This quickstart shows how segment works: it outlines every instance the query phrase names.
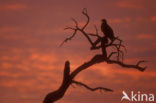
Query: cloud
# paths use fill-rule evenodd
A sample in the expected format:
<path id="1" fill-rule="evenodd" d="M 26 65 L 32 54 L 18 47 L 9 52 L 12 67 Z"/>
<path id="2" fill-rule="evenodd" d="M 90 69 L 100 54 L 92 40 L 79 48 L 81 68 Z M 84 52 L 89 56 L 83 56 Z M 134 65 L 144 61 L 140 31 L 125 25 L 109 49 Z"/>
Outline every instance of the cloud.
<path id="1" fill-rule="evenodd" d="M 136 37 L 138 37 L 138 39 L 146 39 L 147 40 L 156 39 L 156 34 L 140 34 Z"/>
<path id="2" fill-rule="evenodd" d="M 26 5 L 17 3 L 15 4 L 1 4 L 0 10 L 19 10 L 26 9 L 28 7 Z"/>
<path id="3" fill-rule="evenodd" d="M 140 16 L 138 17 L 136 17 L 135 20 L 137 22 L 145 22 L 143 23 L 148 22 L 151 20 L 149 18 L 142 16 L 143 17 Z"/>
<path id="4" fill-rule="evenodd" d="M 151 21 L 156 22 L 156 16 L 152 16 L 151 19 Z"/>
<path id="5" fill-rule="evenodd" d="M 4 26 L 0 28 L 0 33 L 12 32 L 16 32 L 21 29 L 19 27 L 11 26 Z"/>
<path id="6" fill-rule="evenodd" d="M 0 64 L 1 71 L 0 74 L 0 90 L 5 87 L 6 88 L 4 92 L 2 93 L 6 94 L 10 94 L 11 97 L 7 97 L 9 96 L 8 95 L 4 96 L 4 98 L 0 100 L 2 102 L 6 97 L 10 98 L 9 100 L 13 97 L 19 97 L 18 100 L 19 100 L 24 97 L 28 99 L 27 100 L 31 101 L 31 99 L 35 99 L 35 96 L 32 96 L 32 94 L 36 95 L 40 95 L 39 96 L 43 94 L 43 91 L 47 93 L 50 91 L 54 90 L 56 88 L 60 85 L 62 78 L 62 72 L 64 63 L 61 63 L 61 69 L 59 69 L 59 64 L 58 62 L 56 66 L 55 64 L 57 61 L 57 59 L 54 53 L 51 52 L 47 53 L 43 53 L 35 50 L 31 50 L 13 49 L 15 50 L 10 50 L 9 53 L 7 53 L 3 54 L 2 58 L 0 58 L 1 63 Z M 12 95 L 12 90 L 15 90 L 16 94 L 17 95 Z M 14 98 L 14 102 L 16 101 Z M 60 75 L 57 74 L 60 73 Z"/>
<path id="7" fill-rule="evenodd" d="M 123 8 L 136 9 L 141 9 L 145 7 L 143 6 L 141 0 L 123 0 L 118 2 L 117 1 L 117 6 Z"/>
<path id="8" fill-rule="evenodd" d="M 17 40 L 25 38 L 26 37 L 18 32 L 22 32 L 23 28 L 16 26 L 3 26 L 1 27 L 0 28 L 0 37 L 4 39 L 2 40 Z"/>
<path id="9" fill-rule="evenodd" d="M 111 23 L 127 23 L 131 22 L 131 18 L 130 17 L 126 17 L 124 18 L 119 18 L 111 19 L 111 18 L 107 20 Z"/>

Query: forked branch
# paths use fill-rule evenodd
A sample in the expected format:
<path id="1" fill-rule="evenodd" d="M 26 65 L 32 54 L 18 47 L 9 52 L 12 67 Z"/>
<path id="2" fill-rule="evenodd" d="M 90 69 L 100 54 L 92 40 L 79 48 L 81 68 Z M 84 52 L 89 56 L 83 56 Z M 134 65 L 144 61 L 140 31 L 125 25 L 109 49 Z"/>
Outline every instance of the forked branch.
<path id="1" fill-rule="evenodd" d="M 70 29 L 74 31 L 72 35 L 64 40 L 60 45 L 59 47 L 60 47 L 65 43 L 72 39 L 76 34 L 77 33 L 77 29 L 71 28 L 72 27 L 69 27 L 65 28 L 65 30 L 68 29 Z"/>
<path id="2" fill-rule="evenodd" d="M 85 84 L 84 83 L 73 80 L 72 83 L 73 83 L 77 85 L 82 86 L 91 91 L 96 91 L 100 90 L 101 91 L 112 92 L 114 91 L 108 88 L 100 87 L 92 88 Z"/>
<path id="3" fill-rule="evenodd" d="M 139 61 L 136 65 L 128 64 L 126 64 L 120 61 L 112 60 L 108 59 L 110 60 L 107 60 L 107 63 L 110 64 L 117 64 L 125 68 L 133 68 L 138 69 L 138 70 L 143 72 L 147 67 L 148 66 L 142 67 L 137 64 L 143 63 L 142 62 L 144 61 Z"/>
<path id="4" fill-rule="evenodd" d="M 76 21 L 73 17 L 72 20 L 75 24 L 75 27 L 66 27 L 65 30 L 73 30 L 73 32 L 72 36 L 71 36 L 67 38 L 62 42 L 60 46 L 61 46 L 66 42 L 70 40 L 76 35 L 77 31 L 81 32 L 87 39 L 90 43 L 92 46 L 93 44 L 93 43 L 89 36 L 88 37 L 88 33 L 85 32 L 85 29 L 89 23 L 90 19 L 88 15 L 87 10 L 85 7 L 82 12 L 82 13 L 87 19 L 87 20 L 84 26 L 80 28 L 78 23 L 77 20 Z"/>

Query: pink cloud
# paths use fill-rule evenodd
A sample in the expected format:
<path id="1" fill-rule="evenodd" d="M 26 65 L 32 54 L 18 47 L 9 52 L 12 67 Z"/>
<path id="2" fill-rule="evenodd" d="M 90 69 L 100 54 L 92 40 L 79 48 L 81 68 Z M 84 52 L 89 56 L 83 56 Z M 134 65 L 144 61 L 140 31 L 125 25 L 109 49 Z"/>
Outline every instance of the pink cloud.
<path id="1" fill-rule="evenodd" d="M 138 39 L 155 39 L 156 38 L 156 34 L 139 34 L 138 37 Z"/>
<path id="2" fill-rule="evenodd" d="M 2 4 L 4 5 L 1 4 L 0 10 L 19 10 L 27 8 L 26 5 L 22 4 L 17 4 L 19 3 L 15 4 Z"/>
<path id="3" fill-rule="evenodd" d="M 145 7 L 141 4 L 141 0 L 123 0 L 119 2 L 117 2 L 117 6 L 123 8 L 137 9 L 141 9 Z"/>
<path id="4" fill-rule="evenodd" d="M 13 32 L 19 31 L 21 29 L 19 27 L 11 26 L 4 26 L 0 28 L 0 33 Z"/>
<path id="5" fill-rule="evenodd" d="M 151 21 L 156 22 L 156 16 L 152 16 L 151 19 Z"/>
<path id="6" fill-rule="evenodd" d="M 124 18 L 119 18 L 111 19 L 111 18 L 107 20 L 111 23 L 124 23 L 131 22 L 131 18 L 130 17 L 126 17 Z"/>
<path id="7" fill-rule="evenodd" d="M 136 22 L 148 22 L 149 20 L 149 18 L 143 17 L 140 16 L 140 17 L 135 18 Z"/>

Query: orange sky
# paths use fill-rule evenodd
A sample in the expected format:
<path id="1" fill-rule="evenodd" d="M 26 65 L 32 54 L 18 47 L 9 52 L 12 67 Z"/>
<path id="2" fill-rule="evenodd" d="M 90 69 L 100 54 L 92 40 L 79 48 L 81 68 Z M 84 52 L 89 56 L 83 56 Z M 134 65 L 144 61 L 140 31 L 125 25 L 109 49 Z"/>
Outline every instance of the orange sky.
<path id="1" fill-rule="evenodd" d="M 82 87 L 75 87 L 77 88 L 70 87 L 64 97 L 56 103 L 118 103 L 120 102 L 123 90 L 128 91 L 140 91 L 144 93 L 156 93 L 156 54 L 156 29 L 155 31 L 156 23 L 156 0 L 44 0 L 46 1 L 40 0 L 0 0 L 0 103 L 25 103 L 41 103 L 46 94 L 51 91 L 57 89 L 61 82 L 64 63 L 68 59 L 71 63 L 71 69 L 73 70 L 78 66 L 87 61 L 100 51 L 93 52 L 89 50 L 90 46 L 88 42 L 80 33 L 71 41 L 67 43 L 60 48 L 57 46 L 72 32 L 63 30 L 65 26 L 72 25 L 70 18 L 73 17 L 77 19 L 81 24 L 87 19 L 80 13 L 84 7 L 88 9 L 88 14 L 90 15 L 91 19 L 90 25 L 88 30 L 92 31 L 94 23 L 95 23 L 100 31 L 100 21 L 102 18 L 106 18 L 113 29 L 116 35 L 123 39 L 124 43 L 127 47 L 126 62 L 135 64 L 138 60 L 143 59 L 149 61 L 143 64 L 148 66 L 148 68 L 145 72 L 140 72 L 134 69 L 126 69 L 116 65 L 109 65 L 105 63 L 98 64 L 80 73 L 75 79 L 84 82 L 92 87 L 101 86 L 108 87 L 116 91 L 112 93 L 107 93 L 91 92 Z"/>

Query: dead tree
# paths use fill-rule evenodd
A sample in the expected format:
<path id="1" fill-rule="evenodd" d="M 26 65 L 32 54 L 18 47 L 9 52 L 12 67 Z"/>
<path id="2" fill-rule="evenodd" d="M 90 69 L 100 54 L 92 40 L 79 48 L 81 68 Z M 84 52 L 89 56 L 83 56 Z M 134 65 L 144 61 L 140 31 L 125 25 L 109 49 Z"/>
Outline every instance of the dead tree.
<path id="1" fill-rule="evenodd" d="M 60 46 L 61 46 L 66 42 L 70 40 L 79 32 L 86 37 L 89 42 L 91 45 L 91 50 L 102 49 L 103 54 L 98 54 L 94 56 L 88 61 L 78 67 L 72 72 L 70 72 L 70 65 L 69 61 L 66 61 L 65 63 L 63 80 L 61 86 L 55 91 L 48 93 L 45 98 L 43 102 L 44 103 L 52 103 L 62 98 L 69 87 L 70 85 L 75 84 L 83 87 L 91 91 L 95 91 L 99 90 L 102 91 L 113 92 L 113 90 L 108 88 L 102 87 L 97 87 L 93 88 L 81 82 L 74 80 L 75 77 L 82 71 L 98 63 L 102 63 L 105 62 L 108 64 L 116 64 L 122 66 L 120 67 L 129 68 L 133 68 L 143 72 L 147 67 L 141 67 L 140 64 L 141 63 L 146 61 L 142 60 L 136 63 L 135 65 L 123 63 L 124 51 L 122 50 L 126 48 L 125 47 L 122 43 L 122 39 L 121 41 L 118 37 L 115 37 L 115 40 L 109 43 L 105 42 L 105 44 L 102 44 L 106 39 L 105 38 L 100 36 L 96 27 L 95 25 L 95 27 L 96 33 L 87 33 L 85 30 L 85 29 L 88 25 L 90 21 L 90 17 L 89 17 L 86 9 L 83 9 L 82 13 L 87 19 L 86 23 L 81 27 L 80 28 L 78 23 L 75 19 L 71 19 L 74 21 L 75 25 L 75 27 L 66 27 L 65 30 L 70 29 L 68 30 L 73 30 L 73 35 L 68 38 L 65 39 Z M 107 56 L 105 53 L 107 53 L 106 48 L 110 48 L 108 47 L 115 47 L 115 50 L 113 51 Z M 97 38 L 97 41 L 93 42 L 90 37 L 91 36 L 93 36 Z M 95 45 L 96 43 L 94 42 L 101 42 L 101 44 L 102 45 L 97 46 Z M 116 55 L 116 60 L 111 59 L 112 55 Z"/>

